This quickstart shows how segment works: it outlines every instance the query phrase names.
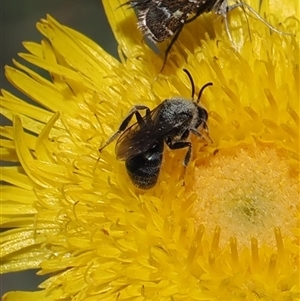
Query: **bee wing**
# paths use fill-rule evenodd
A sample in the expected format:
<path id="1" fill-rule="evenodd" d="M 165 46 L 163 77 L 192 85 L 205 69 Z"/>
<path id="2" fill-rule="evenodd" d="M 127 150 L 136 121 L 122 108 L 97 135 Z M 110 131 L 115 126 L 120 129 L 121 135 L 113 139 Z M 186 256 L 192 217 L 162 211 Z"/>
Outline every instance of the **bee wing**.
<path id="1" fill-rule="evenodd" d="M 144 125 L 139 125 L 138 122 L 135 123 L 123 132 L 119 138 L 116 144 L 115 150 L 117 159 L 122 160 L 126 160 L 131 157 L 135 156 L 148 150 L 153 146 L 159 137 L 157 129 L 160 127 L 159 122 L 156 122 L 156 116 L 160 109 L 161 105 L 150 112 L 150 116 L 143 116 Z"/>

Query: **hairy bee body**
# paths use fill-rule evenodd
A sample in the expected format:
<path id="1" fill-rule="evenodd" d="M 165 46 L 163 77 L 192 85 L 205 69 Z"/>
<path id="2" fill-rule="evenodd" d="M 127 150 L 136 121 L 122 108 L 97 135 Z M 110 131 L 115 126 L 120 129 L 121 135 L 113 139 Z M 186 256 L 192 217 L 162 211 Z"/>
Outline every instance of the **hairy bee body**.
<path id="1" fill-rule="evenodd" d="M 200 90 L 197 102 L 183 98 L 173 98 L 164 100 L 161 104 L 151 111 L 147 106 L 141 105 L 134 106 L 121 124 L 118 131 L 99 149 L 100 153 L 108 144 L 118 138 L 115 149 L 117 159 L 124 161 L 129 176 L 133 184 L 142 189 L 148 189 L 152 187 L 157 183 L 163 159 L 163 152 L 165 143 L 171 150 L 186 148 L 187 151 L 183 161 L 184 168 L 188 165 L 191 155 L 192 145 L 188 138 L 190 133 L 202 138 L 203 136 L 198 129 L 200 128 L 208 132 L 207 122 L 208 114 L 206 110 L 198 104 L 202 91 L 208 86 L 212 85 L 212 83 L 208 83 Z M 130 126 L 128 125 L 134 115 L 136 118 L 137 122 Z M 194 93 L 194 85 L 189 73 L 185 70 L 189 77 L 192 83 L 192 96 Z M 139 112 L 143 110 L 147 111 L 143 117 Z"/>

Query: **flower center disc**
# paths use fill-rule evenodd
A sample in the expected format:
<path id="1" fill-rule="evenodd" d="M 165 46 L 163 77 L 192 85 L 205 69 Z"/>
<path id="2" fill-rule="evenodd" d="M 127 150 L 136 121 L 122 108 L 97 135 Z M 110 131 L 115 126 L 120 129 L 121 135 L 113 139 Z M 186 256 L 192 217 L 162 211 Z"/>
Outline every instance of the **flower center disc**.
<path id="1" fill-rule="evenodd" d="M 195 168 L 195 182 L 193 190 L 198 196 L 194 209 L 194 214 L 199 225 L 203 224 L 209 233 L 213 233 L 217 223 L 221 228 L 220 247 L 228 244 L 230 237 L 235 236 L 238 240 L 239 247 L 249 246 L 251 238 L 255 237 L 259 244 L 275 245 L 274 227 L 279 227 L 284 236 L 292 235 L 293 228 L 297 227 L 297 210 L 296 205 L 299 198 L 299 182 L 292 172 L 287 158 L 274 148 L 268 147 L 248 146 L 250 147 L 238 147 L 234 149 L 220 151 L 205 163 Z"/>

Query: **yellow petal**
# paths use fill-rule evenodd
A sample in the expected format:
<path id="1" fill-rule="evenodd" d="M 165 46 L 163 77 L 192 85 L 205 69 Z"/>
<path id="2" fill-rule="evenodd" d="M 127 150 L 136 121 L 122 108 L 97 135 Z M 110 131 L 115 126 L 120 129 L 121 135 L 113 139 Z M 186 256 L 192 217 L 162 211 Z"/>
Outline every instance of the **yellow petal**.
<path id="1" fill-rule="evenodd" d="M 18 173 L 18 168 L 14 167 L 1 167 L 1 173 L 0 171 L 1 180 L 14 185 L 28 190 L 33 190 L 32 183 L 29 178 L 25 175 L 19 172 Z"/>
<path id="2" fill-rule="evenodd" d="M 47 297 L 47 294 L 43 291 L 38 291 L 36 292 L 10 292 L 5 294 L 2 299 L 4 301 L 36 301 L 34 300 L 46 301 L 53 300 L 52 297 Z"/>
<path id="3" fill-rule="evenodd" d="M 125 56 L 130 57 L 134 50 L 137 45 L 141 44 L 143 38 L 141 33 L 137 27 L 137 19 L 135 15 L 134 11 L 127 2 L 118 0 L 109 1 L 105 0 L 102 2 L 109 22 L 118 44 L 123 52 L 124 52 Z"/>

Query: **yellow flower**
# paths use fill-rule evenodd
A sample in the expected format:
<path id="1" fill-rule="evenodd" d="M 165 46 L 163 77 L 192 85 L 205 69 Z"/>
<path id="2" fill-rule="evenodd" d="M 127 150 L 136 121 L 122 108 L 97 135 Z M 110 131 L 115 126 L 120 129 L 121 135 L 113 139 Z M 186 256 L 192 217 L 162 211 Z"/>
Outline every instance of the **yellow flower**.
<path id="1" fill-rule="evenodd" d="M 60 24 L 49 16 L 38 23 L 38 29 L 45 37 L 41 44 L 27 42 L 23 44 L 29 53 L 20 55 L 23 59 L 49 72 L 50 81 L 15 60 L 15 68 L 6 67 L 6 74 L 9 81 L 40 106 L 28 104 L 6 91 L 2 91 L 1 113 L 13 121 L 12 126 L 1 127 L 1 159 L 19 164 L 0 168 L 2 179 L 6 184 L 1 186 L 1 226 L 12 229 L 1 233 L 1 273 L 37 268 L 40 274 L 50 274 L 37 292 L 9 292 L 2 300 L 283 300 L 299 300 L 299 70 L 299 21 L 296 17 L 297 0 L 278 5 L 276 1 L 263 2 L 260 13 L 276 26 L 295 35 L 280 35 L 269 30 L 267 26 L 254 18 L 248 18 L 249 28 L 242 10 L 237 9 L 229 13 L 230 30 L 238 51 L 229 43 L 222 21 L 211 14 L 205 14 L 186 26 L 171 51 L 163 74 L 158 74 L 163 60 L 147 46 L 137 28 L 134 11 L 114 0 L 106 0 L 103 4 L 119 45 L 120 63 L 88 38 Z M 182 70 L 183 66 L 190 71 L 198 88 L 210 81 L 215 85 L 205 90 L 201 102 L 209 112 L 208 126 L 213 143 L 207 145 L 194 136 L 192 159 L 182 180 L 184 150 L 171 151 L 165 147 L 164 161 L 158 183 L 153 189 L 142 191 L 134 187 L 128 178 L 123 162 L 116 161 L 113 145 L 108 146 L 99 156 L 98 149 L 118 127 L 131 105 L 143 103 L 153 109 L 165 99 L 177 96 L 190 98 L 190 83 Z M 258 1 L 252 0 L 248 3 L 258 11 Z"/>

